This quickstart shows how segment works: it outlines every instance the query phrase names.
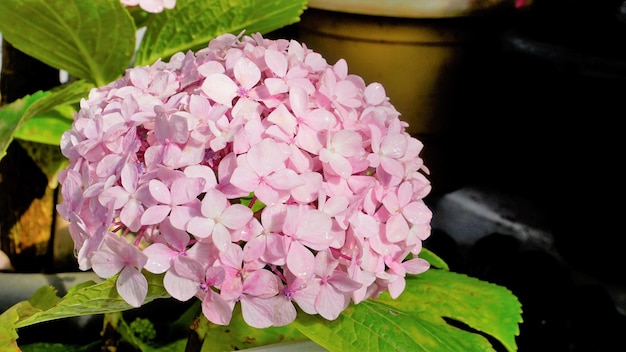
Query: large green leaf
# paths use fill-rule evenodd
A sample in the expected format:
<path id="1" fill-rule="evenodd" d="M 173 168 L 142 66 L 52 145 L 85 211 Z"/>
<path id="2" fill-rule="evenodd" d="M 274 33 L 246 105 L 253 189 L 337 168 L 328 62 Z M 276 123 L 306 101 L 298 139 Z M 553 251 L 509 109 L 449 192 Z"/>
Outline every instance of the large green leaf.
<path id="1" fill-rule="evenodd" d="M 260 329 L 249 326 L 244 320 L 241 311 L 240 305 L 236 305 L 231 322 L 228 326 L 209 324 L 202 348 L 202 352 L 243 350 L 261 346 L 276 344 L 284 342 L 304 341 L 308 340 L 306 336 L 300 332 L 294 324 L 280 327 L 272 327 Z M 205 319 L 203 315 L 200 319 Z M 305 314 L 301 312 L 300 315 Z"/>
<path id="2" fill-rule="evenodd" d="M 441 258 L 431 251 L 426 248 L 422 248 L 422 249 L 419 254 L 419 257 L 429 262 L 432 268 L 433 267 L 438 269 L 449 270 L 449 267 L 447 263 Z"/>
<path id="3" fill-rule="evenodd" d="M 13 351 L 18 352 L 20 350 L 16 342 L 18 335 L 16 331 L 15 324 L 19 319 L 18 313 L 14 310 L 8 310 L 8 311 L 0 315 L 0 351 L 13 352 Z"/>
<path id="4" fill-rule="evenodd" d="M 0 30 L 4 39 L 21 51 L 55 68 L 67 71 L 70 75 L 88 80 L 99 86 L 109 83 L 121 75 L 130 62 L 135 46 L 135 27 L 133 19 L 119 0 L 66 0 L 60 1 L 38 0 L 1 0 L 0 5 Z"/>
<path id="5" fill-rule="evenodd" d="M 426 311 L 437 316 L 450 318 L 461 322 L 474 329 L 492 336 L 502 343 L 510 351 L 516 350 L 515 336 L 519 335 L 519 325 L 522 321 L 521 313 L 522 309 L 521 304 L 515 295 L 507 288 L 461 274 L 442 270 L 430 270 L 422 274 L 407 278 L 407 287 L 400 300 L 393 300 L 387 295 L 381 296 L 381 301 L 398 309 L 403 309 L 410 313 L 419 313 Z M 414 302 L 409 305 L 405 302 Z"/>
<path id="6" fill-rule="evenodd" d="M 0 315 L 0 321 L 5 322 L 10 321 L 17 312 L 18 319 L 11 328 L 19 328 L 43 322 L 70 317 L 94 314 L 99 314 L 134 309 L 118 295 L 116 288 L 117 275 L 98 283 L 89 281 L 76 285 L 62 298 L 56 295 L 56 289 L 50 286 L 43 286 L 33 294 L 29 300 L 20 302 L 10 308 Z M 156 275 L 145 272 L 144 274 L 148 281 L 148 292 L 144 304 L 156 299 L 169 297 L 162 283 L 162 275 Z M 7 342 L 0 339 L 0 347 Z"/>
<path id="7" fill-rule="evenodd" d="M 73 117 L 76 110 L 73 104 L 78 103 L 82 98 L 86 98 L 89 92 L 95 85 L 79 80 L 63 86 L 53 89 L 50 94 L 37 100 L 24 111 L 23 122 L 16 131 L 14 137 L 20 139 L 35 142 L 53 145 L 59 145 L 61 136 L 66 130 L 70 129 L 73 121 Z"/>
<path id="8" fill-rule="evenodd" d="M 95 87 L 90 83 L 81 80 L 47 91 L 40 91 L 6 105 L 0 109 L 0 161 L 3 157 L 13 138 L 19 138 L 24 140 L 57 145 L 64 130 L 70 127 L 73 108 L 67 105 L 76 103 L 82 98 L 87 96 L 90 89 Z"/>
<path id="9" fill-rule="evenodd" d="M 18 139 L 34 142 L 58 146 L 63 132 L 71 128 L 73 120 L 72 119 L 73 115 L 76 111 L 71 105 L 60 105 L 47 112 L 24 121 L 16 131 L 14 137 Z"/>
<path id="10" fill-rule="evenodd" d="M 366 301 L 346 309 L 336 321 L 327 321 L 317 316 L 299 315 L 295 324 L 302 333 L 312 340 L 330 351 L 394 351 L 398 350 L 423 351 L 494 351 L 487 337 L 449 325 L 443 317 L 459 321 L 480 332 L 490 335 L 499 341 L 510 351 L 516 350 L 515 336 L 519 334 L 519 324 L 521 320 L 521 305 L 515 296 L 505 288 L 463 275 L 443 270 L 431 269 L 425 273 L 407 278 L 407 286 L 404 293 L 395 300 L 385 293 L 379 299 Z"/>
<path id="11" fill-rule="evenodd" d="M 209 41 L 220 34 L 229 33 L 239 34 L 243 29 L 249 34 L 258 32 L 265 33 L 280 28 L 298 21 L 306 6 L 307 0 L 178 0 L 175 8 L 158 14 L 151 17 L 148 22 L 146 31 L 136 57 L 136 65 L 149 65 L 159 59 L 168 60 L 173 54 L 206 47 Z"/>
<path id="12" fill-rule="evenodd" d="M 37 100 L 50 94 L 50 92 L 44 92 L 40 91 L 32 95 L 29 95 L 15 101 L 10 104 L 3 106 L 0 110 L 0 160 L 4 157 L 9 146 L 13 140 L 14 135 L 19 126 L 23 123 L 25 114 L 24 114 L 28 107 L 33 104 Z"/>

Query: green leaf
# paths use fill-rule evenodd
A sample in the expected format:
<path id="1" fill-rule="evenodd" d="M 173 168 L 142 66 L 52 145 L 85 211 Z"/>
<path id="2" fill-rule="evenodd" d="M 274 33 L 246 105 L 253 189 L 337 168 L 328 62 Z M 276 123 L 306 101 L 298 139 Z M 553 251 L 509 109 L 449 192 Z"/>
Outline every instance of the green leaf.
<path id="1" fill-rule="evenodd" d="M 16 331 L 15 324 L 18 321 L 19 317 L 16 309 L 9 309 L 0 315 L 0 351 L 5 351 L 10 352 L 14 351 L 16 352 L 20 351 L 20 350 L 16 342 L 18 335 Z"/>
<path id="2" fill-rule="evenodd" d="M 59 343 L 35 343 L 21 346 L 23 352 L 88 352 L 100 350 L 99 349 L 101 342 L 97 341 L 83 346 L 77 345 L 71 345 Z"/>
<path id="3" fill-rule="evenodd" d="M 421 314 L 425 312 L 440 317 L 447 317 L 461 322 L 474 329 L 492 336 L 502 343 L 510 351 L 516 350 L 515 336 L 519 335 L 519 325 L 522 321 L 521 314 L 521 305 L 518 299 L 507 288 L 460 274 L 442 270 L 429 270 L 423 274 L 408 277 L 405 292 L 396 300 L 391 299 L 388 294 L 383 294 L 379 301 L 410 314 Z"/>
<path id="4" fill-rule="evenodd" d="M 331 351 L 391 351 L 400 350 L 423 351 L 477 351 L 494 350 L 487 338 L 475 332 L 463 330 L 448 324 L 443 317 L 459 321 L 478 331 L 492 336 L 499 341 L 510 351 L 516 350 L 515 336 L 519 334 L 519 325 L 521 321 L 521 305 L 515 296 L 505 288 L 463 275 L 443 270 L 432 269 L 420 275 L 408 277 L 406 289 L 400 297 L 394 300 L 387 294 L 383 294 L 379 299 L 365 301 L 347 308 L 336 321 L 326 321 L 320 317 L 301 314 L 294 323 L 302 333 L 315 342 Z"/>
<path id="5" fill-rule="evenodd" d="M 63 133 L 71 128 L 76 109 L 73 105 L 79 102 L 82 98 L 86 98 L 94 85 L 83 80 L 79 80 L 56 88 L 50 91 L 51 93 L 39 99 L 26 108 L 22 117 L 23 123 L 16 129 L 14 137 L 28 141 L 54 145 L 58 146 Z"/>
<path id="6" fill-rule="evenodd" d="M 168 60 L 173 54 L 206 47 L 211 39 L 225 33 L 238 34 L 245 29 L 247 34 L 259 33 L 267 33 L 298 21 L 308 2 L 304 0 L 178 0 L 175 8 L 155 15 L 148 20 L 146 31 L 136 57 L 136 65 L 150 65 L 159 59 Z"/>
<path id="7" fill-rule="evenodd" d="M 80 80 L 69 84 L 61 86 L 49 91 L 40 91 L 24 97 L 4 106 L 0 110 L 0 161 L 4 156 L 8 147 L 14 138 L 19 138 L 25 140 L 57 145 L 64 130 L 71 126 L 72 116 L 68 116 L 74 110 L 68 105 L 76 103 L 82 98 L 86 97 L 94 85 Z M 31 117 L 35 121 L 30 121 Z"/>
<path id="8" fill-rule="evenodd" d="M 431 251 L 426 248 L 422 248 L 420 252 L 418 257 L 419 257 L 429 262 L 429 264 L 433 267 L 438 269 L 449 270 L 449 267 L 447 263 L 441 258 Z"/>
<path id="9" fill-rule="evenodd" d="M 69 317 L 94 314 L 99 314 L 134 309 L 120 297 L 116 289 L 117 275 L 100 283 L 91 282 L 83 284 L 79 287 L 70 291 L 62 298 L 58 298 L 54 289 L 47 286 L 40 288 L 28 302 L 20 302 L 18 310 L 19 321 L 14 325 L 18 328 L 42 322 Z M 161 298 L 169 297 L 162 283 L 162 275 L 144 274 L 148 280 L 148 292 L 145 303 Z"/>
<path id="10" fill-rule="evenodd" d="M 25 117 L 24 113 L 29 106 L 39 99 L 51 93 L 39 91 L 32 95 L 28 95 L 11 103 L 4 106 L 0 109 L 0 161 L 6 154 L 7 149 L 13 140 L 15 132 L 23 122 Z"/>
<path id="11" fill-rule="evenodd" d="M 14 138 L 40 143 L 59 146 L 62 134 L 66 131 L 71 128 L 73 122 L 72 117 L 76 111 L 72 106 L 66 105 L 62 105 L 56 107 L 49 111 L 33 117 L 25 121 L 15 132 Z"/>
<path id="12" fill-rule="evenodd" d="M 307 341 L 306 336 L 300 332 L 294 324 L 281 327 L 272 327 L 260 329 L 249 326 L 243 319 L 240 306 L 239 303 L 235 308 L 230 325 L 224 326 L 209 323 L 209 327 L 202 346 L 202 351 L 227 351 L 242 350 L 262 346 L 284 342 L 297 341 Z M 203 315 L 200 319 L 206 319 Z M 299 314 L 304 316 L 304 313 Z"/>
<path id="13" fill-rule="evenodd" d="M 335 321 L 327 321 L 318 316 L 300 315 L 295 323 L 299 330 L 313 341 L 330 351 L 425 351 L 465 351 L 463 352 L 493 350 L 487 340 L 478 335 L 466 333 L 457 329 L 448 327 L 443 319 L 437 320 L 427 315 L 415 315 L 404 313 L 382 303 L 369 300 L 348 308 Z"/>
<path id="14" fill-rule="evenodd" d="M 0 30 L 5 40 L 21 51 L 55 68 L 67 71 L 70 75 L 88 80 L 99 86 L 109 83 L 121 75 L 130 62 L 135 48 L 135 27 L 133 19 L 119 0 L 100 0 L 96 1 L 74 0 L 55 1 L 43 0 L 1 0 L 0 5 Z"/>
<path id="15" fill-rule="evenodd" d="M 28 119 L 34 116 L 41 115 L 62 105 L 66 105 L 78 103 L 82 98 L 86 98 L 94 85 L 83 80 L 77 80 L 77 81 L 57 87 L 51 90 L 51 94 L 43 98 L 39 99 L 30 106 L 27 109 L 24 113 L 25 115 L 24 119 Z M 62 116 L 70 120 L 73 120 L 73 116 L 65 116 L 65 112 Z"/>

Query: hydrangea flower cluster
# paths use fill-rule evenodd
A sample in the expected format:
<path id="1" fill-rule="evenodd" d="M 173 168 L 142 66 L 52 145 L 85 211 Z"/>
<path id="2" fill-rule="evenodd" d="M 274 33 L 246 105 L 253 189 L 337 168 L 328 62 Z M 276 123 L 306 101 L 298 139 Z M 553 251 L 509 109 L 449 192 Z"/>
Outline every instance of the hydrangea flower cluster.
<path id="1" fill-rule="evenodd" d="M 147 12 L 154 13 L 158 13 L 162 12 L 166 9 L 173 9 L 176 4 L 176 0 L 121 0 L 121 3 L 126 6 L 140 6 L 140 8 Z"/>
<path id="2" fill-rule="evenodd" d="M 405 275 L 425 272 L 430 264 L 417 256 L 430 232 L 431 212 L 423 200 L 431 188 L 420 154 L 423 144 L 405 132 L 406 126 L 379 83 L 366 84 L 362 78 L 349 73 L 345 59 L 331 65 L 319 54 L 296 41 L 264 39 L 259 33 L 249 36 L 222 35 L 198 52 L 177 53 L 169 62 L 159 61 L 150 66 L 129 68 L 121 79 L 91 91 L 87 99 L 83 99 L 71 130 L 62 135 L 61 148 L 71 165 L 60 174 L 63 200 L 57 210 L 69 223 L 80 270 L 92 270 L 103 279 L 119 274 L 116 283 L 119 294 L 132 306 L 141 306 L 149 289 L 143 271 L 163 275 L 163 286 L 172 297 L 185 302 L 195 296 L 201 300 L 203 313 L 214 324 L 229 324 L 235 305 L 240 302 L 244 320 L 253 327 L 284 326 L 296 318 L 296 305 L 304 312 L 335 320 L 351 301 L 357 303 L 387 291 L 395 298 L 405 289 Z"/>

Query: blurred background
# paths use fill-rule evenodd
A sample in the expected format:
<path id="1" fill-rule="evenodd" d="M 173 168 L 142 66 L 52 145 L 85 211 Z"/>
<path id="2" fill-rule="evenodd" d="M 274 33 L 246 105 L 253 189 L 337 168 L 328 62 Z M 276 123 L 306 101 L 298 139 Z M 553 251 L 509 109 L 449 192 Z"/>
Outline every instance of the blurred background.
<path id="1" fill-rule="evenodd" d="M 507 286 L 520 298 L 524 312 L 518 344 L 521 351 L 611 351 L 626 350 L 623 334 L 626 330 L 626 274 L 623 187 L 624 136 L 621 123 L 626 110 L 626 1 L 565 0 L 495 1 L 463 1 L 460 8 L 442 5 L 454 2 L 448 0 L 431 6 L 423 18 L 405 18 L 400 15 L 378 17 L 360 33 L 354 23 L 372 19 L 373 14 L 354 13 L 336 20 L 331 1 L 312 1 L 301 22 L 276 34 L 295 36 L 331 61 L 352 53 L 339 34 L 355 40 L 353 49 L 361 59 L 347 58 L 350 71 L 372 81 L 380 81 L 405 120 L 409 121 L 409 130 L 425 144 L 423 155 L 430 169 L 434 189 L 428 200 L 434 212 L 434 232 L 425 245 L 448 261 L 453 270 Z M 401 72 L 396 76 L 381 74 L 400 48 L 415 45 L 411 64 L 394 63 Z M 365 43 L 389 44 L 373 54 L 364 51 Z M 411 100 L 419 103 L 417 107 L 410 107 Z M 388 30 L 398 37 L 388 37 Z M 399 96 L 409 90 L 409 97 Z"/>

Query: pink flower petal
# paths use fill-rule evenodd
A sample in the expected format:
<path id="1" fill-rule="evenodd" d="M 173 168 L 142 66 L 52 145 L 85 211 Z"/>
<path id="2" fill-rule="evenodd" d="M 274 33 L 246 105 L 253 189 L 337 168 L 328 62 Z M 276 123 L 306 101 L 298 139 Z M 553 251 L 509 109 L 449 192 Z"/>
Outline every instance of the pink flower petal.
<path id="1" fill-rule="evenodd" d="M 117 291 L 123 299 L 133 307 L 140 307 L 147 296 L 148 288 L 147 279 L 142 275 L 140 271 L 127 265 L 122 271 L 116 282 Z"/>
<path id="2" fill-rule="evenodd" d="M 232 319 L 232 315 L 233 307 L 224 300 L 220 295 L 213 291 L 209 290 L 209 291 L 202 301 L 202 311 L 206 318 L 210 321 L 215 324 L 222 325 L 228 325 Z"/>
<path id="3" fill-rule="evenodd" d="M 199 286 L 199 282 L 186 278 L 184 278 L 171 271 L 167 271 L 163 279 L 163 284 L 167 292 L 174 298 L 180 301 L 186 301 L 190 299 L 196 295 Z"/>
<path id="4" fill-rule="evenodd" d="M 207 77 L 203 83 L 201 89 L 207 96 L 209 98 L 218 103 L 229 107 L 233 107 L 233 100 L 237 95 L 238 87 L 233 80 L 224 74 L 220 73 L 215 73 Z"/>
<path id="5" fill-rule="evenodd" d="M 154 243 L 143 250 L 143 253 L 148 257 L 148 261 L 144 267 L 146 270 L 155 274 L 161 274 L 167 271 L 171 265 L 171 261 L 178 254 L 165 245 L 161 243 Z"/>
<path id="6" fill-rule="evenodd" d="M 251 296 L 253 297 L 244 296 L 241 301 L 241 305 L 242 315 L 246 323 L 251 326 L 260 329 L 270 327 L 273 323 L 274 307 L 273 300 L 265 298 L 257 297 Z"/>
<path id="7" fill-rule="evenodd" d="M 347 299 L 345 295 L 341 294 L 334 290 L 330 284 L 322 284 L 319 293 L 316 299 L 315 304 L 316 311 L 323 317 L 328 320 L 335 320 L 339 315 L 347 306 Z"/>
<path id="8" fill-rule="evenodd" d="M 202 217 L 195 217 L 190 219 L 186 226 L 186 230 L 190 233 L 196 237 L 201 238 L 206 238 L 212 234 L 215 223 L 213 219 Z"/>
<path id="9" fill-rule="evenodd" d="M 292 274 L 304 281 L 309 281 L 314 274 L 315 260 L 313 253 L 303 245 L 294 241 L 291 245 L 287 254 L 287 267 Z"/>
<path id="10" fill-rule="evenodd" d="M 260 80 L 261 74 L 259 67 L 253 62 L 249 59 L 244 57 L 238 60 L 235 64 L 233 71 L 235 78 L 244 89 L 248 90 L 255 86 Z"/>
<path id="11" fill-rule="evenodd" d="M 225 209 L 223 213 L 220 216 L 220 222 L 225 226 L 230 229 L 234 230 L 239 229 L 245 226 L 253 217 L 253 213 L 251 209 L 241 204 L 233 204 Z"/>
<path id="12" fill-rule="evenodd" d="M 150 194 L 158 201 L 163 204 L 171 204 L 172 201 L 169 188 L 162 182 L 156 179 L 154 179 L 149 182 L 149 186 Z"/>
<path id="13" fill-rule="evenodd" d="M 147 208 L 141 217 L 141 225 L 152 225 L 161 223 L 169 214 L 171 210 L 170 206 L 164 205 L 158 205 Z"/>

